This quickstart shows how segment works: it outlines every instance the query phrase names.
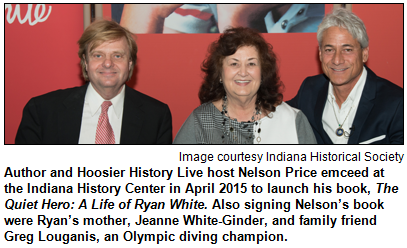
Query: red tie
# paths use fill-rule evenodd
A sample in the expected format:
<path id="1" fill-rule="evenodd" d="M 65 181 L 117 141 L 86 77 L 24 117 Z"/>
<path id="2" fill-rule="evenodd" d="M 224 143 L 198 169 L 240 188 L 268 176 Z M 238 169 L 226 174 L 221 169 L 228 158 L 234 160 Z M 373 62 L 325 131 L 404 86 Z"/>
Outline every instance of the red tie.
<path id="1" fill-rule="evenodd" d="M 111 125 L 109 121 L 108 112 L 107 114 L 108 108 L 113 104 L 109 101 L 104 101 L 101 106 L 102 110 L 100 115 L 99 118 L 96 133 L 95 144 L 115 144 L 115 139 L 113 130 Z"/>

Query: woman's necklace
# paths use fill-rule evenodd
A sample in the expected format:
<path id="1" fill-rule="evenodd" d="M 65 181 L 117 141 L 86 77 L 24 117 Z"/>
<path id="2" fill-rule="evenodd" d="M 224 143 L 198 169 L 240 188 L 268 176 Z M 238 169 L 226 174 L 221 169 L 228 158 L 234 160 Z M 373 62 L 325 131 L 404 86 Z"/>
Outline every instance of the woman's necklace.
<path id="1" fill-rule="evenodd" d="M 227 109 L 227 99 L 226 95 L 223 99 L 222 108 L 222 112 L 221 112 L 224 118 L 223 122 L 222 123 L 224 129 L 223 132 L 222 138 L 222 142 L 225 143 L 225 139 L 227 135 L 233 143 L 238 143 L 238 134 L 232 124 L 232 119 L 229 115 Z M 259 125 L 259 128 L 255 127 L 254 127 L 257 133 L 258 133 L 258 138 L 257 136 L 256 140 L 259 144 L 261 140 L 260 134 L 261 130 L 260 125 L 261 125 L 261 121 L 259 121 L 261 117 L 261 110 L 256 106 L 252 116 L 251 119 L 246 122 L 241 122 L 239 123 L 239 127 L 243 130 L 249 126 L 248 122 L 249 123 L 253 122 L 255 126 Z M 251 142 L 254 138 L 254 135 L 251 133 L 246 139 Z M 226 124 L 227 119 L 229 123 L 229 129 L 227 129 Z M 234 121 L 238 121 L 235 117 Z"/>
<path id="2" fill-rule="evenodd" d="M 261 119 L 255 122 L 256 126 L 255 128 L 257 128 L 257 122 L 259 126 L 257 130 L 255 130 L 258 134 L 257 138 L 256 139 L 257 143 L 260 144 L 261 140 L 260 131 L 261 133 Z"/>

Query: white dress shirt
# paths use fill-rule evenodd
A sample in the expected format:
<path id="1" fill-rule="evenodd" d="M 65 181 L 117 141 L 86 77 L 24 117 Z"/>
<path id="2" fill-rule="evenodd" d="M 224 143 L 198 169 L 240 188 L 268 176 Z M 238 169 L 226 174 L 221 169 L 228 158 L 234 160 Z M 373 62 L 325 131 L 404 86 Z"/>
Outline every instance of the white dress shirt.
<path id="1" fill-rule="evenodd" d="M 95 144 L 96 131 L 99 117 L 101 112 L 101 104 L 105 101 L 96 91 L 93 87 L 91 83 L 89 83 L 85 97 L 84 107 L 83 111 L 81 127 L 79 140 L 79 144 Z M 112 127 L 115 137 L 115 144 L 120 144 L 120 139 L 122 122 L 124 99 L 124 93 L 125 89 L 123 85 L 122 91 L 118 95 L 111 99 L 112 105 L 109 107 L 108 112 L 109 121 Z"/>
<path id="2" fill-rule="evenodd" d="M 363 71 L 361 76 L 356 84 L 350 93 L 347 98 L 342 104 L 340 109 L 336 101 L 331 82 L 330 82 L 329 86 L 327 99 L 323 113 L 322 119 L 323 127 L 325 131 L 328 135 L 334 144 L 347 144 L 349 137 L 347 134 L 351 133 L 350 127 L 351 128 L 365 84 L 367 76 L 367 71 L 363 66 Z M 344 135 L 340 136 L 336 136 L 336 131 L 339 127 L 341 124 L 344 131 Z"/>

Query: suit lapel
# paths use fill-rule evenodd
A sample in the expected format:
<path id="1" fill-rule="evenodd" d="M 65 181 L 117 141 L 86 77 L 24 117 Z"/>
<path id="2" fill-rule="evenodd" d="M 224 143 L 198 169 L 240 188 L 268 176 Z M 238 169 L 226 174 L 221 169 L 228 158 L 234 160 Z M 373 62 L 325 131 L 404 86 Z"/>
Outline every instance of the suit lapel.
<path id="1" fill-rule="evenodd" d="M 327 98 L 328 93 L 329 81 L 326 81 L 323 86 L 319 92 L 316 103 L 315 107 L 314 112 L 315 123 L 317 127 L 317 130 L 320 130 L 320 134 L 322 139 L 325 144 L 333 144 L 327 133 L 325 131 L 323 127 L 322 120 L 323 113 Z"/>
<path id="2" fill-rule="evenodd" d="M 360 141 L 360 136 L 366 121 L 370 113 L 370 112 L 374 105 L 372 100 L 376 97 L 376 82 L 375 78 L 376 76 L 369 68 L 365 67 L 367 71 L 367 76 L 366 81 L 358 107 L 352 126 L 353 128 L 351 135 L 349 139 L 348 144 L 358 144 Z"/>
<path id="3" fill-rule="evenodd" d="M 58 142 L 65 144 L 78 144 L 79 139 L 82 116 L 83 111 L 84 101 L 88 84 L 79 87 L 69 96 L 64 100 L 63 104 L 63 108 L 58 114 Z"/>
<path id="4" fill-rule="evenodd" d="M 147 124 L 145 118 L 147 116 L 141 108 L 142 103 L 135 94 L 135 92 L 125 84 L 125 93 L 123 114 L 122 121 L 122 126 L 121 133 L 120 144 L 136 144 L 139 139 L 143 125 Z"/>

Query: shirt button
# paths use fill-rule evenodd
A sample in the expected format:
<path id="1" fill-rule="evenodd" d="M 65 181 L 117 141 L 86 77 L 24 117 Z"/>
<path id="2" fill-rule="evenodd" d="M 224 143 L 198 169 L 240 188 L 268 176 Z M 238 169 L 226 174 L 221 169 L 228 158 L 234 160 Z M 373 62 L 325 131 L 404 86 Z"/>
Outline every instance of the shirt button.
<path id="1" fill-rule="evenodd" d="M 297 12 L 297 16 L 298 16 L 304 13 L 305 9 L 303 8 L 302 8 Z"/>

